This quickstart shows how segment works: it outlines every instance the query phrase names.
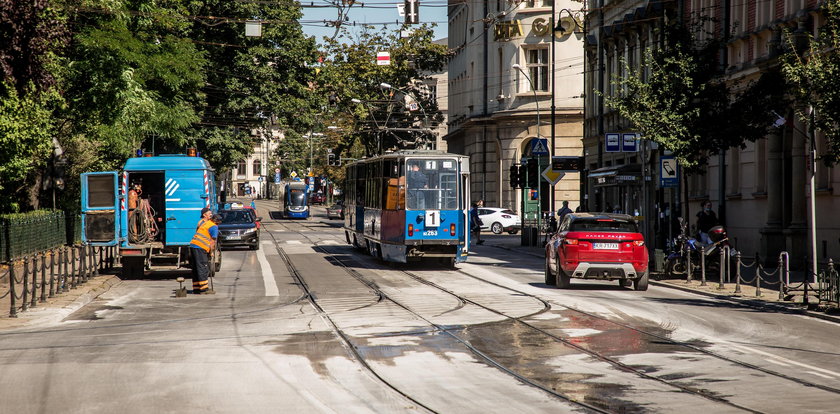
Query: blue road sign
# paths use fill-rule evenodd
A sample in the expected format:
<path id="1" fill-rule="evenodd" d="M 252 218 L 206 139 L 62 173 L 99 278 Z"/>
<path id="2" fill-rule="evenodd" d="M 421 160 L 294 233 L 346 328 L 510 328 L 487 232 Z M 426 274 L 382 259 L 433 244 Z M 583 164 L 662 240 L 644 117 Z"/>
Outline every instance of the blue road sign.
<path id="1" fill-rule="evenodd" d="M 616 133 L 608 133 L 605 137 L 605 152 L 620 152 L 621 148 L 620 135 Z"/>
<path id="2" fill-rule="evenodd" d="M 622 135 L 622 137 L 621 152 L 638 152 L 638 138 L 637 134 L 633 133 L 626 133 Z"/>
<path id="3" fill-rule="evenodd" d="M 281 183 L 281 174 L 278 172 L 279 173 L 275 173 L 274 178 L 274 182 L 278 184 Z"/>
<path id="4" fill-rule="evenodd" d="M 676 188 L 679 184 L 679 174 L 677 160 L 672 156 L 660 156 L 660 186 L 664 188 Z"/>
<path id="5" fill-rule="evenodd" d="M 531 141 L 531 154 L 536 156 L 547 155 L 549 154 L 548 147 L 548 140 L 543 138 L 538 138 L 540 139 L 535 139 Z"/>

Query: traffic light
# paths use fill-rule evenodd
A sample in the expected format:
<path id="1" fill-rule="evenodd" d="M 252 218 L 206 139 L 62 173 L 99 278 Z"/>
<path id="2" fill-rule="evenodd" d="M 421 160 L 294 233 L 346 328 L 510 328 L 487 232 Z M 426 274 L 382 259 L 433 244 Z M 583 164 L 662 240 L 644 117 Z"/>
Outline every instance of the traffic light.
<path id="1" fill-rule="evenodd" d="M 540 174 L 538 166 L 536 159 L 530 159 L 527 164 L 527 188 L 538 189 L 539 185 L 539 174 Z"/>
<path id="2" fill-rule="evenodd" d="M 328 164 L 329 166 L 333 166 L 337 165 L 335 159 L 336 158 L 334 153 L 329 153 L 327 154 L 328 158 Z"/>
<path id="3" fill-rule="evenodd" d="M 518 164 L 512 164 L 510 170 L 509 180 L 512 188 L 522 188 L 523 184 L 522 170 L 522 166 Z"/>

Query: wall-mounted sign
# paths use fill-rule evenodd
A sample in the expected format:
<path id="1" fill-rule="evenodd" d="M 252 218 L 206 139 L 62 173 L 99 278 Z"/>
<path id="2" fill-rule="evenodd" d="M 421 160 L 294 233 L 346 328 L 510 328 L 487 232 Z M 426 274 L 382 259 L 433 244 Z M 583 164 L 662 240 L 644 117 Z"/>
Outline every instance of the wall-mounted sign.
<path id="1" fill-rule="evenodd" d="M 626 133 L 622 135 L 622 145 L 621 152 L 638 152 L 638 134 L 634 133 Z"/>
<path id="2" fill-rule="evenodd" d="M 523 35 L 523 31 L 521 23 L 519 20 L 514 20 L 510 21 L 501 21 L 496 23 L 494 27 L 494 40 L 499 41 L 504 41 L 512 39 Z"/>
<path id="3" fill-rule="evenodd" d="M 621 148 L 620 135 L 616 133 L 608 133 L 605 137 L 605 152 L 620 152 Z"/>

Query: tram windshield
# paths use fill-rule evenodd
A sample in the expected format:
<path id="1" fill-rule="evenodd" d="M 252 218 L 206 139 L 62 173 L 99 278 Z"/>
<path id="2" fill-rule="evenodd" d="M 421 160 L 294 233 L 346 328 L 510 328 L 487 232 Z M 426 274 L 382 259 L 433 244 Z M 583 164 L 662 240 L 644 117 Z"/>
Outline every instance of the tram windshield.
<path id="1" fill-rule="evenodd" d="M 289 202 L 289 206 L 304 206 L 305 204 L 306 197 L 305 193 L 303 189 L 290 189 L 288 194 Z"/>
<path id="2" fill-rule="evenodd" d="M 427 209 L 446 210 L 457 209 L 458 164 L 455 159 L 415 159 L 406 160 L 406 184 L 407 188 L 406 201 L 406 208 L 410 210 L 423 210 Z"/>

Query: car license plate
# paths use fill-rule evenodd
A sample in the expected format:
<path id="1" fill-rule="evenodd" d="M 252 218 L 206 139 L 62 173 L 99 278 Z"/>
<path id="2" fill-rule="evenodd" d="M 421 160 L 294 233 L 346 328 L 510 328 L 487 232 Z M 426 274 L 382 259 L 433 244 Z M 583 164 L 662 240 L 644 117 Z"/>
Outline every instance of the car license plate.
<path id="1" fill-rule="evenodd" d="M 593 248 L 596 249 L 612 250 L 616 250 L 619 248 L 618 243 L 593 243 Z"/>
<path id="2" fill-rule="evenodd" d="M 423 236 L 437 236 L 438 234 L 439 233 L 435 230 L 428 230 L 430 231 L 425 231 L 423 232 Z"/>
<path id="3" fill-rule="evenodd" d="M 239 240 L 242 238 L 239 236 L 228 236 L 227 235 L 226 240 Z"/>

